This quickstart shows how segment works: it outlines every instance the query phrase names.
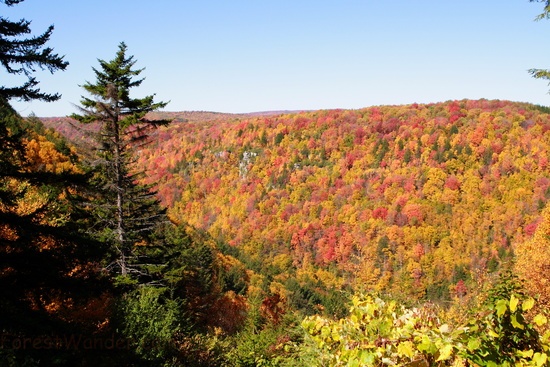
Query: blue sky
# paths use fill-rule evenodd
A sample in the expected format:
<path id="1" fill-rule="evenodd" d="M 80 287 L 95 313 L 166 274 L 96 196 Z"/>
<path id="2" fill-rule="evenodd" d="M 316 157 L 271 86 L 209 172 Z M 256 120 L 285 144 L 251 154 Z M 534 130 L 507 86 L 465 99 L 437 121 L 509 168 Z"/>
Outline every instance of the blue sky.
<path id="1" fill-rule="evenodd" d="M 71 64 L 65 72 L 37 74 L 43 92 L 61 92 L 62 99 L 53 103 L 11 103 L 22 115 L 63 116 L 73 113 L 84 91 L 79 85 L 95 79 L 92 68 L 98 66 L 97 59 L 111 60 L 122 40 L 128 45 L 128 53 L 135 56 L 146 80 L 134 93 L 135 97 L 156 93 L 156 100 L 169 101 L 166 111 L 182 111 L 251 112 L 273 110 L 301 110 L 339 108 L 359 108 L 377 105 L 439 102 L 454 99 L 499 99 L 550 105 L 549 86 L 543 81 L 534 79 L 526 72 L 530 68 L 550 68 L 550 49 L 548 45 L 550 21 L 533 21 L 542 10 L 542 4 L 521 0 L 248 0 L 104 0 L 86 1 L 64 0 L 27 0 L 10 8 L 0 4 L 2 14 L 12 20 L 27 18 L 37 34 L 53 23 L 55 29 L 49 44 Z M 3 80 L 9 79 L 2 68 Z"/>

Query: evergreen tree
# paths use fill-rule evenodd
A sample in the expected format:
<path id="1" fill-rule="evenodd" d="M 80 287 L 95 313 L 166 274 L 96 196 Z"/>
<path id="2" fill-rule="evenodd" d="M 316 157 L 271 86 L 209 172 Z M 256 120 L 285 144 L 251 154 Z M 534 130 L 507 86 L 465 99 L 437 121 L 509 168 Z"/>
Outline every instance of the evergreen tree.
<path id="1" fill-rule="evenodd" d="M 541 79 L 549 81 L 549 86 L 550 84 L 550 70 L 544 69 L 539 69 L 533 68 L 528 70 L 528 71 L 533 77 L 537 79 Z M 550 18 L 550 0 L 530 0 L 530 2 L 542 2 L 545 4 L 543 12 L 536 18 L 537 20 L 546 19 Z"/>
<path id="2" fill-rule="evenodd" d="M 0 328 L 1 338 L 0 359 L 10 365 L 32 365 L 39 362 L 48 365 L 80 365 L 85 361 L 97 361 L 101 358 L 98 353 L 88 353 L 81 348 L 68 346 L 67 342 L 69 337 L 88 338 L 98 332 L 97 325 L 106 320 L 108 311 L 102 312 L 99 306 L 110 291 L 109 283 L 101 275 L 97 264 L 105 255 L 105 247 L 81 230 L 89 225 L 89 215 L 78 207 L 77 196 L 87 177 L 76 168 L 63 172 L 54 172 L 46 168 L 34 169 L 39 166 L 32 163 L 26 155 L 26 146 L 35 133 L 24 129 L 24 122 L 7 103 L 0 98 L 0 141 L 3 147 L 0 156 L 0 257 Z"/>
<path id="3" fill-rule="evenodd" d="M 546 19 L 550 18 L 550 0 L 530 0 L 530 2 L 540 2 L 544 3 L 544 5 L 543 12 L 537 16 L 536 20 Z"/>
<path id="4" fill-rule="evenodd" d="M 140 282 L 150 276 L 149 264 L 146 257 L 140 256 L 139 250 L 153 232 L 156 225 L 165 220 L 165 214 L 150 188 L 135 184 L 139 174 L 131 171 L 135 149 L 146 143 L 152 129 L 170 122 L 166 120 L 147 120 L 147 113 L 166 107 L 167 102 L 154 102 L 154 94 L 143 98 L 130 98 L 130 90 L 141 85 L 144 79 L 136 79 L 144 69 L 134 69 L 135 61 L 133 56 L 126 56 L 127 46 L 122 42 L 114 59 L 110 61 L 99 60 L 100 69 L 93 68 L 96 76 L 95 83 L 87 82 L 82 86 L 92 97 L 82 97 L 80 109 L 82 113 L 71 116 L 82 123 L 100 123 L 100 131 L 97 137 L 97 146 L 96 175 L 97 185 L 103 188 L 103 200 L 96 208 L 99 221 L 96 228 L 104 240 L 109 241 L 114 249 L 116 260 L 107 267 L 124 277 L 130 276 Z"/>
<path id="5" fill-rule="evenodd" d="M 537 79 L 541 79 L 549 81 L 549 86 L 550 84 L 550 70 L 542 69 L 530 69 L 529 72 L 533 77 Z"/>
<path id="6" fill-rule="evenodd" d="M 62 56 L 56 55 L 51 47 L 44 47 L 49 40 L 54 28 L 53 25 L 49 26 L 45 32 L 40 35 L 28 38 L 20 38 L 23 36 L 31 33 L 30 22 L 24 19 L 14 22 L 4 17 L 0 16 L 0 63 L 9 74 L 18 75 L 23 75 L 27 77 L 27 81 L 21 85 L 12 87 L 0 86 L 0 97 L 2 97 L 7 101 L 13 98 L 19 99 L 24 101 L 41 100 L 48 102 L 58 100 L 61 96 L 58 94 L 50 94 L 41 92 L 37 86 L 39 83 L 32 74 L 39 68 L 43 70 L 46 69 L 52 73 L 58 70 L 65 70 L 69 63 L 64 61 Z M 5 5 L 10 6 L 21 2 L 24 0 L 1 0 Z"/>

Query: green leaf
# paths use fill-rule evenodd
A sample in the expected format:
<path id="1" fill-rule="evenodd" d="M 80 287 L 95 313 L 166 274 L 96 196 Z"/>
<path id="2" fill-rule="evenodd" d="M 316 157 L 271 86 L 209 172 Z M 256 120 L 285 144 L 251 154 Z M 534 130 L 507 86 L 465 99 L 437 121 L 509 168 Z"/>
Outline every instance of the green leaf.
<path id="1" fill-rule="evenodd" d="M 510 300 L 510 310 L 511 312 L 515 312 L 517 308 L 518 302 L 519 304 L 519 299 L 517 298 L 512 294 Z"/>
<path id="2" fill-rule="evenodd" d="M 503 315 L 504 315 L 508 308 L 507 301 L 503 300 L 498 300 L 496 303 L 495 307 L 497 311 L 497 316 L 500 317 Z"/>
<path id="3" fill-rule="evenodd" d="M 362 350 L 360 354 L 360 359 L 361 365 L 365 366 L 369 366 L 374 365 L 375 361 L 375 355 L 372 353 L 365 350 Z"/>
<path id="4" fill-rule="evenodd" d="M 422 335 L 422 339 L 421 343 L 417 346 L 417 348 L 420 352 L 424 352 L 430 354 L 435 354 L 438 350 L 437 346 L 433 343 L 427 335 Z"/>
<path id="5" fill-rule="evenodd" d="M 535 302 L 536 301 L 532 298 L 528 298 L 530 299 L 525 300 L 522 305 L 522 310 L 525 311 L 529 311 L 534 306 Z"/>
<path id="6" fill-rule="evenodd" d="M 473 351 L 478 350 L 481 345 L 481 341 L 478 339 L 470 339 L 468 342 L 468 350 Z"/>

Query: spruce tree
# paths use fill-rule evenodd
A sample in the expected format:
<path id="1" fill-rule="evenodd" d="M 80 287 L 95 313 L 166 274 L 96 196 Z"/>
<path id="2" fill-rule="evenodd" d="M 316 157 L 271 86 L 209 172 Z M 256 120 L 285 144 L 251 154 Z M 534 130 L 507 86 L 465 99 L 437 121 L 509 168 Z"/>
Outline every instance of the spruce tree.
<path id="1" fill-rule="evenodd" d="M 12 21 L 0 15 L 0 63 L 9 74 L 27 76 L 27 81 L 18 86 L 0 86 L 0 96 L 7 101 L 14 98 L 25 101 L 40 100 L 51 102 L 59 99 L 61 95 L 44 93 L 36 86 L 40 83 L 32 74 L 38 69 L 46 69 L 52 73 L 58 70 L 65 70 L 69 64 L 50 47 L 44 47 L 49 40 L 54 29 L 53 25 L 49 26 L 46 31 L 39 35 L 27 38 L 23 37 L 31 33 L 30 22 L 24 19 L 17 21 Z M 24 0 L 0 0 L 5 5 L 12 6 Z"/>
<path id="2" fill-rule="evenodd" d="M 140 255 L 140 245 L 145 244 L 157 225 L 166 220 L 165 213 L 150 188 L 135 184 L 140 174 L 132 170 L 136 148 L 147 142 L 152 130 L 159 126 L 168 124 L 170 120 L 149 120 L 147 114 L 166 106 L 167 102 L 154 102 L 154 94 L 141 98 L 131 98 L 129 90 L 140 86 L 144 79 L 138 78 L 144 69 L 133 69 L 136 62 L 132 56 L 127 56 L 127 45 L 122 41 L 114 59 L 110 61 L 98 60 L 100 69 L 92 68 L 96 76 L 95 83 L 87 82 L 82 86 L 91 96 L 82 98 L 80 112 L 71 116 L 82 123 L 98 123 L 100 127 L 97 139 L 96 175 L 97 185 L 102 188 L 103 199 L 95 203 L 98 222 L 95 229 L 103 239 L 111 243 L 116 258 L 107 268 L 127 279 L 151 281 L 148 268 L 150 264 L 145 257 Z"/>
<path id="3" fill-rule="evenodd" d="M 537 16 L 536 20 L 539 20 L 546 19 L 550 18 L 550 0 L 530 0 L 530 2 L 540 2 L 544 3 L 544 5 L 543 12 Z"/>
<path id="4" fill-rule="evenodd" d="M 34 138 L 38 140 L 45 137 L 36 133 L 5 101 L 0 98 L 0 140 L 2 147 L 0 158 L 0 260 L 0 328 L 1 337 L 0 359 L 8 365 L 81 365 L 86 361 L 95 363 L 105 356 L 69 346 L 67 340 L 70 336 L 89 338 L 98 333 L 97 326 L 108 318 L 108 311 L 90 313 L 90 308 L 103 303 L 103 297 L 110 293 L 110 283 L 102 276 L 98 265 L 106 254 L 106 247 L 85 233 L 82 229 L 90 225 L 90 215 L 79 207 L 79 194 L 85 192 L 87 176 L 74 164 L 69 171 L 58 172 L 32 161 L 26 153 L 29 142 Z M 55 144 L 48 142 L 44 144 L 49 148 Z M 63 154 L 56 150 L 58 158 Z"/>

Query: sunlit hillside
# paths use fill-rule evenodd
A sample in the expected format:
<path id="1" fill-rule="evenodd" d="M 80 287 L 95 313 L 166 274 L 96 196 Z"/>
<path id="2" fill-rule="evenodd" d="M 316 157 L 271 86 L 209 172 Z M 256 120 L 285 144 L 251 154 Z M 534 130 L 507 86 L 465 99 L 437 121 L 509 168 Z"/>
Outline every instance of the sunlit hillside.
<path id="1" fill-rule="evenodd" d="M 138 165 L 147 172 L 146 182 L 155 185 L 173 220 L 188 223 L 207 232 L 219 242 L 229 244 L 256 274 L 251 279 L 252 289 L 269 289 L 301 305 L 307 287 L 318 289 L 374 289 L 410 298 L 448 299 L 466 291 L 489 273 L 509 263 L 516 245 L 533 235 L 540 218 L 540 212 L 550 197 L 550 174 L 548 167 L 550 144 L 550 117 L 541 107 L 505 101 L 465 100 L 425 105 L 383 106 L 354 110 L 331 110 L 242 119 L 225 119 L 176 123 L 159 131 L 151 145 L 140 152 Z"/>

